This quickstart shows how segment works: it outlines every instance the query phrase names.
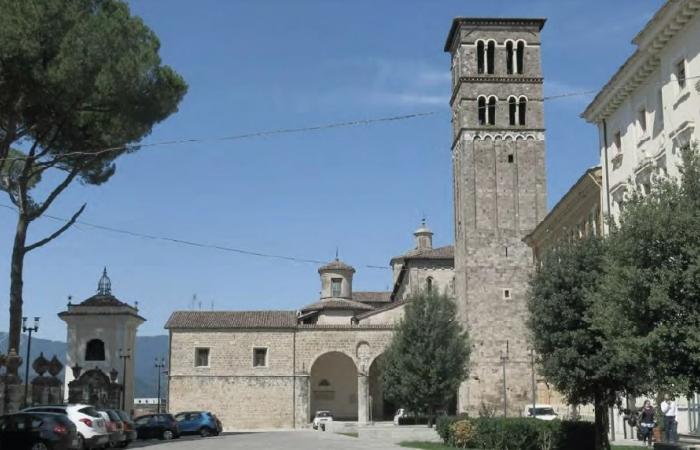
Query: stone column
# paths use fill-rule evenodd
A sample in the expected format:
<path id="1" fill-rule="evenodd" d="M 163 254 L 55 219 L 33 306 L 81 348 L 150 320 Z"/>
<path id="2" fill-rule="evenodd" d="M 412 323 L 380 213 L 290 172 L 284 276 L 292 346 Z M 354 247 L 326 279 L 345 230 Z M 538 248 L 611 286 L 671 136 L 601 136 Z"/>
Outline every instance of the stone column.
<path id="1" fill-rule="evenodd" d="M 295 392 L 296 397 L 295 404 L 295 428 L 303 428 L 308 426 L 312 418 L 310 416 L 311 412 L 310 411 L 310 376 L 307 374 L 297 374 L 295 378 L 296 387 Z"/>
<path id="2" fill-rule="evenodd" d="M 367 424 L 369 421 L 369 378 L 366 374 L 362 373 L 358 373 L 358 424 Z"/>

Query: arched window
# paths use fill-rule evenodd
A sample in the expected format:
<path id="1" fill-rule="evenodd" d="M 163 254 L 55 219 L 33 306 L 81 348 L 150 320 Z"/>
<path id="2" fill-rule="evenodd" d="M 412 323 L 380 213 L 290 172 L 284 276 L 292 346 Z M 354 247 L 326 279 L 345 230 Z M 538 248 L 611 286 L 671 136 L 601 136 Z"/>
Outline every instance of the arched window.
<path id="1" fill-rule="evenodd" d="M 488 124 L 491 125 L 495 125 L 496 107 L 497 98 L 493 96 L 489 98 L 488 107 Z"/>
<path id="2" fill-rule="evenodd" d="M 485 58 L 486 54 L 485 49 L 485 43 L 482 41 L 477 41 L 477 71 L 479 75 L 485 73 Z"/>
<path id="3" fill-rule="evenodd" d="M 509 97 L 508 101 L 509 105 L 509 124 L 514 127 L 517 123 L 518 111 L 518 102 L 516 98 L 514 97 Z"/>
<path id="4" fill-rule="evenodd" d="M 514 72 L 514 45 L 513 41 L 508 41 L 506 44 L 506 58 L 507 74 L 513 74 Z"/>
<path id="5" fill-rule="evenodd" d="M 478 100 L 478 121 L 479 125 L 486 125 L 487 121 L 487 113 L 486 98 L 484 97 L 479 97 Z"/>
<path id="6" fill-rule="evenodd" d="M 523 41 L 519 41 L 517 45 L 516 58 L 516 70 L 518 74 L 524 74 L 524 62 L 525 44 Z"/>
<path id="7" fill-rule="evenodd" d="M 520 97 L 519 102 L 518 112 L 519 114 L 519 125 L 523 126 L 526 125 L 527 102 L 527 101 L 526 97 Z"/>
<path id="8" fill-rule="evenodd" d="M 489 41 L 487 48 L 487 55 L 486 59 L 487 67 L 487 74 L 495 74 L 495 41 Z"/>
<path id="9" fill-rule="evenodd" d="M 97 339 L 93 339 L 88 342 L 86 346 L 85 355 L 85 361 L 105 361 L 105 352 L 104 341 Z"/>
<path id="10" fill-rule="evenodd" d="M 427 277 L 426 282 L 426 290 L 429 292 L 431 292 L 433 288 L 433 278 L 431 277 Z"/>

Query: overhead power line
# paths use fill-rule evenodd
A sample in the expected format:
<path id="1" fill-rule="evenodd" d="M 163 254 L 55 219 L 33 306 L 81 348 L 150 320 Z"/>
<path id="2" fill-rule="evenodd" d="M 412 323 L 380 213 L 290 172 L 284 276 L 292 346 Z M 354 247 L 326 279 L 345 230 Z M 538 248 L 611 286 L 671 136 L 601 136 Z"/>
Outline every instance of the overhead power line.
<path id="1" fill-rule="evenodd" d="M 131 144 L 111 147 L 89 151 L 83 151 L 69 152 L 58 155 L 59 157 L 80 156 L 96 156 L 110 152 L 125 151 L 132 149 L 165 146 L 193 143 L 199 143 L 232 141 L 286 134 L 294 134 L 319 131 L 339 128 L 343 128 L 372 125 L 378 123 L 400 121 L 419 118 L 435 115 L 438 111 L 428 111 L 409 114 L 369 119 L 363 119 L 296 128 L 285 128 L 252 132 L 226 136 L 209 138 L 193 138 L 162 141 L 149 143 Z M 24 155 L 20 157 L 8 157 L 4 159 L 7 161 L 27 159 Z"/>
<path id="2" fill-rule="evenodd" d="M 77 220 L 75 224 L 95 229 L 128 236 L 166 242 L 179 245 L 209 249 L 252 256 L 319 265 L 320 264 L 326 264 L 328 261 L 268 253 L 231 247 L 217 244 L 205 243 L 158 235 L 149 234 L 118 228 Z M 40 217 L 42 217 L 65 223 L 71 219 L 45 214 Z M 388 270 L 390 268 L 386 266 L 370 265 L 364 265 L 364 268 Z M 0 207 L 17 212 L 17 208 L 6 204 L 0 204 Z"/>

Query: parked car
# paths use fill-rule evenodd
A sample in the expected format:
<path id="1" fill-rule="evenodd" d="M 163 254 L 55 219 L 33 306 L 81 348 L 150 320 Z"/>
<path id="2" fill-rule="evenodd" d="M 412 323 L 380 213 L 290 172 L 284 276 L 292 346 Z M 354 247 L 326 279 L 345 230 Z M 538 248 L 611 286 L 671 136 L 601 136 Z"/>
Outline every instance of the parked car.
<path id="1" fill-rule="evenodd" d="M 68 450 L 76 448 L 78 441 L 77 428 L 66 415 L 50 413 L 17 413 L 0 417 L 0 449 L 25 450 Z"/>
<path id="2" fill-rule="evenodd" d="M 129 414 L 122 410 L 113 410 L 118 414 L 122 421 L 124 427 L 124 431 L 125 437 L 124 447 L 127 447 L 129 444 L 137 439 L 137 433 L 135 427 L 134 421 L 129 415 Z"/>
<path id="3" fill-rule="evenodd" d="M 320 428 L 324 430 L 328 424 L 333 422 L 333 417 L 331 411 L 317 411 L 313 419 L 312 425 L 314 430 L 316 430 Z"/>
<path id="4" fill-rule="evenodd" d="M 540 420 L 550 421 L 558 418 L 558 416 L 551 405 L 541 404 L 534 404 L 534 410 L 532 405 L 525 407 L 525 417 L 533 417 Z"/>
<path id="5" fill-rule="evenodd" d="M 215 415 L 210 412 L 200 411 L 195 411 L 193 412 L 182 412 L 175 415 L 175 419 L 177 420 L 180 433 L 183 434 L 199 434 L 203 437 L 206 437 L 220 434 L 222 430 L 222 425 L 220 421 Z"/>
<path id="6" fill-rule="evenodd" d="M 79 450 L 101 448 L 109 443 L 109 435 L 106 429 L 104 420 L 93 406 L 82 404 L 70 404 L 66 405 L 48 405 L 25 408 L 22 412 L 45 413 L 52 413 L 61 414 L 67 416 L 76 427 L 78 434 L 78 439 L 76 447 Z"/>
<path id="7" fill-rule="evenodd" d="M 164 440 L 168 440 L 179 437 L 180 433 L 178 423 L 171 414 L 151 414 L 147 415 L 141 416 L 134 420 L 137 433 L 139 439 L 151 439 L 158 438 Z"/>
<path id="8" fill-rule="evenodd" d="M 118 447 L 123 448 L 129 445 L 125 443 L 126 439 L 124 431 L 124 425 L 121 418 L 114 410 L 104 409 L 99 409 L 98 412 L 105 421 L 106 428 L 110 437 L 108 447 L 113 448 Z"/>

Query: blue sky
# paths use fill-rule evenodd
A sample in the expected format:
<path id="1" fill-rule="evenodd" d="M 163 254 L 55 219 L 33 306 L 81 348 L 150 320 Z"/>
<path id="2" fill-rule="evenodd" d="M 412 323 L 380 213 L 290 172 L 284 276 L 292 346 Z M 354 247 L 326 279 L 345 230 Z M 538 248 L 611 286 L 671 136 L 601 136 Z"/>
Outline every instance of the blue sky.
<path id="1" fill-rule="evenodd" d="M 85 201 L 88 205 L 82 220 L 145 233 L 318 260 L 331 260 L 338 246 L 341 258 L 357 267 L 354 290 L 382 290 L 390 287 L 391 271 L 365 267 L 369 265 L 387 266 L 391 257 L 414 247 L 412 233 L 425 213 L 439 246 L 453 243 L 449 95 L 449 56 L 441 51 L 453 16 L 520 16 L 549 18 L 543 33 L 543 65 L 546 95 L 599 89 L 632 52 L 631 40 L 663 2 L 659 0 L 597 0 L 383 1 L 299 0 L 295 1 L 143 0 L 130 2 L 132 8 L 161 38 L 163 60 L 182 74 L 191 87 L 177 114 L 158 126 L 145 142 L 190 138 L 210 138 L 242 133 L 423 112 L 436 112 L 429 117 L 392 123 L 238 141 L 147 148 L 119 160 L 116 175 L 102 187 L 74 185 L 52 208 L 51 214 L 68 216 Z M 56 316 L 71 295 L 77 301 L 94 294 L 102 267 L 107 265 L 116 295 L 127 303 L 137 301 L 147 321 L 139 331 L 145 335 L 164 333 L 163 326 L 172 310 L 188 308 L 195 293 L 204 308 L 229 309 L 295 309 L 318 298 L 319 283 L 315 265 L 239 255 L 135 238 L 77 226 L 59 239 L 27 256 L 25 268 L 25 315 L 43 317 L 39 337 L 65 339 L 65 326 Z M 548 101 L 546 108 L 548 197 L 551 207 L 585 169 L 598 163 L 596 129 L 578 117 L 591 96 Z M 11 211 L 0 211 L 0 298 L 6 299 L 9 288 L 9 261 L 15 216 Z M 43 219 L 32 226 L 31 237 L 38 239 L 58 225 Z M 7 299 L 0 302 L 0 330 L 7 330 Z"/>

